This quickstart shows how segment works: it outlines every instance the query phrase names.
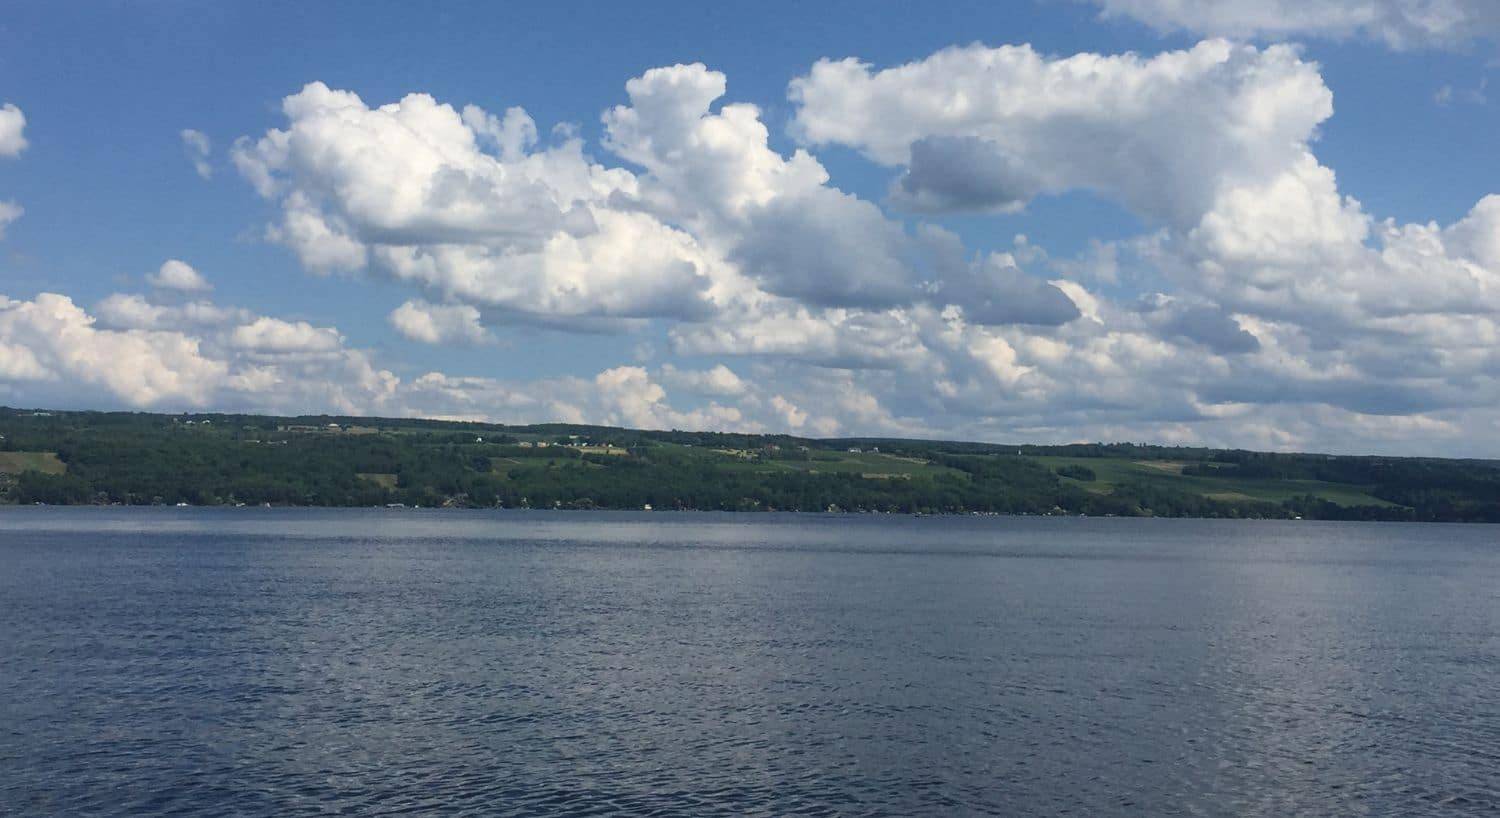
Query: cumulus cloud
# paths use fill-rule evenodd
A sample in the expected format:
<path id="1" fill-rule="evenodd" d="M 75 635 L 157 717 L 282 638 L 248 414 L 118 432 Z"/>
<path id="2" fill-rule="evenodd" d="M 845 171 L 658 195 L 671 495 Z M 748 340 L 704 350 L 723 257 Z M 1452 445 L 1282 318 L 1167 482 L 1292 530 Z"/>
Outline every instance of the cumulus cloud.
<path id="1" fill-rule="evenodd" d="M 234 328 L 229 337 L 231 345 L 239 349 L 258 353 L 281 354 L 334 353 L 342 347 L 343 341 L 337 330 L 330 327 L 317 327 L 305 321 L 291 322 L 275 318 L 263 316 Z"/>
<path id="2" fill-rule="evenodd" d="M 200 131 L 192 129 L 182 129 L 179 134 L 185 154 L 193 166 L 196 173 L 203 179 L 210 179 L 213 174 L 213 167 L 209 160 L 212 152 L 212 144 L 210 138 Z"/>
<path id="3" fill-rule="evenodd" d="M 147 274 L 146 279 L 151 286 L 161 289 L 188 292 L 204 292 L 212 289 L 211 284 L 195 269 L 184 261 L 169 258 L 156 272 Z"/>
<path id="4" fill-rule="evenodd" d="M 1098 6 L 1105 18 L 1131 18 L 1163 31 L 1187 31 L 1202 34 L 1241 37 L 1318 37 L 1340 39 L 1355 37 L 1374 39 L 1397 49 L 1458 46 L 1483 38 L 1500 38 L 1500 6 L 1488 0 L 1190 0 L 1084 0 Z"/>
<path id="5" fill-rule="evenodd" d="M 96 328 L 94 318 L 64 295 L 44 293 L 27 302 L 0 297 L 0 380 L 76 385 L 87 392 L 98 390 L 96 397 L 113 398 L 131 405 L 146 406 L 177 399 L 193 405 L 205 404 L 228 370 L 224 363 L 204 355 L 197 340 L 182 333 L 150 330 L 116 331 Z M 43 388 L 37 392 L 46 395 L 50 390 Z"/>
<path id="6" fill-rule="evenodd" d="M 404 303 L 389 315 L 390 324 L 405 338 L 429 344 L 455 343 L 466 344 L 478 344 L 491 340 L 493 336 L 480 324 L 480 311 L 469 305 L 437 305 L 417 300 Z"/>
<path id="7" fill-rule="evenodd" d="M 719 247 L 752 279 L 770 293 L 824 306 L 886 306 L 911 300 L 915 293 L 914 271 L 906 232 L 871 204 L 827 185 L 828 173 L 810 154 L 798 150 L 788 160 L 769 147 L 769 134 L 756 105 L 727 103 L 714 112 L 711 105 L 726 93 L 727 77 L 698 63 L 653 69 L 626 84 L 631 103 L 605 113 L 606 143 L 615 153 L 649 171 L 641 194 L 647 205 L 691 230 L 710 246 Z"/>
<path id="8" fill-rule="evenodd" d="M 1289 47 L 1255 48 L 1212 39 L 1189 49 L 1152 56 L 1080 54 L 1061 58 L 1042 55 L 1029 46 L 948 48 L 919 61 L 881 70 L 857 60 L 821 60 L 789 87 L 797 108 L 792 131 L 810 144 L 848 144 L 881 164 L 905 169 L 893 187 L 896 201 L 932 210 L 1016 210 L 1037 195 L 1082 189 L 1108 197 L 1158 222 L 1189 227 L 1221 191 L 1245 179 L 1260 178 L 1297 160 L 1318 124 L 1332 113 L 1332 96 L 1316 70 Z"/>
<path id="9" fill-rule="evenodd" d="M 718 364 L 707 370 L 682 369 L 670 364 L 664 364 L 661 369 L 660 377 L 673 386 L 695 394 L 722 397 L 733 397 L 746 394 L 750 389 L 749 385 L 724 364 Z"/>
<path id="10" fill-rule="evenodd" d="M 1443 232 L 1442 239 L 1460 256 L 1470 259 L 1481 268 L 1487 270 L 1500 270 L 1500 194 L 1492 194 L 1483 199 L 1461 220 Z"/>
<path id="11" fill-rule="evenodd" d="M 746 417 L 739 407 L 712 402 L 705 407 L 688 410 L 675 409 L 668 403 L 665 389 L 650 378 L 644 367 L 622 366 L 602 371 L 594 378 L 592 396 L 597 405 L 593 416 L 608 424 L 650 429 L 688 429 L 733 430 L 753 432 L 764 431 L 760 424 Z"/>
<path id="12" fill-rule="evenodd" d="M 307 267 L 316 271 L 357 271 L 370 267 L 448 300 L 525 315 L 634 317 L 701 315 L 706 311 L 712 264 L 690 236 L 642 213 L 610 207 L 611 198 L 635 194 L 634 175 L 590 162 L 576 139 L 530 151 L 536 129 L 518 108 L 499 120 L 472 105 L 461 112 L 424 94 L 411 94 L 396 103 L 370 108 L 355 94 L 312 83 L 283 102 L 288 128 L 237 141 L 231 155 L 237 167 L 265 197 L 280 201 L 284 218 L 268 235 L 292 248 Z"/>

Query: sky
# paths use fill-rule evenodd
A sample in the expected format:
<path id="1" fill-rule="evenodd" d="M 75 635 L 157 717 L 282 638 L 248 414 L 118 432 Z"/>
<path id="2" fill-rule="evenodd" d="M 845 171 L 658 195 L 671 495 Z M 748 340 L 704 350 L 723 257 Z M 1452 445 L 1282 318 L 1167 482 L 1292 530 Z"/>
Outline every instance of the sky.
<path id="1" fill-rule="evenodd" d="M 70 409 L 358 414 L 849 436 L 898 436 L 1014 442 L 1128 441 L 1346 453 L 1500 456 L 1500 89 L 1500 5 L 1490 0 L 1044 0 L 932 3 L 195 3 L 14 2 L 0 8 L 0 405 Z"/>

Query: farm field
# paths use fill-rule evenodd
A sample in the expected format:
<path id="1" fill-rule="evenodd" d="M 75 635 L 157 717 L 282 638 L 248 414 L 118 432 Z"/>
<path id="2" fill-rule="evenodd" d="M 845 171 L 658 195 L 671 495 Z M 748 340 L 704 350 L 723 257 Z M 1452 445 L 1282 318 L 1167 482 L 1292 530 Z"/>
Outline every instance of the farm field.
<path id="1" fill-rule="evenodd" d="M 857 452 L 817 450 L 809 452 L 806 460 L 779 459 L 739 460 L 731 456 L 723 456 L 722 465 L 728 468 L 764 473 L 781 471 L 818 474 L 868 475 L 914 477 L 935 477 L 943 474 L 966 480 L 967 475 L 959 470 L 931 463 L 924 459 L 877 452 Z"/>
<path id="2" fill-rule="evenodd" d="M 45 474 L 58 475 L 66 473 L 66 466 L 54 452 L 10 452 L 0 451 L 0 473 L 15 475 L 25 471 L 37 471 Z"/>
<path id="3" fill-rule="evenodd" d="M 1140 483 L 1189 492 L 1215 500 L 1257 500 L 1277 503 L 1299 496 L 1311 495 L 1342 506 L 1368 505 L 1390 507 L 1396 505 L 1367 493 L 1369 487 L 1312 480 L 1207 476 L 1182 474 L 1186 463 L 1170 461 L 1136 461 L 1124 458 L 1106 458 L 1041 456 L 1033 458 L 1053 469 L 1070 466 L 1087 468 L 1095 472 L 1096 480 L 1089 481 L 1063 476 L 1063 481 L 1097 493 L 1108 493 L 1122 483 Z"/>

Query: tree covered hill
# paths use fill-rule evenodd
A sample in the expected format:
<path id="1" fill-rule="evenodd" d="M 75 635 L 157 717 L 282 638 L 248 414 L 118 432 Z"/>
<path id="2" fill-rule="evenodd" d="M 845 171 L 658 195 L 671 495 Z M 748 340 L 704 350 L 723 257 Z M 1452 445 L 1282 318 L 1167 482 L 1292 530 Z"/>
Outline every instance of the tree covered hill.
<path id="1" fill-rule="evenodd" d="M 515 426 L 430 420 L 319 416 L 279 417 L 227 414 L 162 414 L 42 411 L 0 408 L 0 502 L 66 504 L 214 504 L 356 506 L 386 505 L 483 507 L 688 509 L 1201 516 L 1500 522 L 1500 464 L 1493 461 L 1291 454 L 1132 444 L 1018 445 L 870 438 L 821 440 L 779 435 L 637 430 L 565 424 Z"/>

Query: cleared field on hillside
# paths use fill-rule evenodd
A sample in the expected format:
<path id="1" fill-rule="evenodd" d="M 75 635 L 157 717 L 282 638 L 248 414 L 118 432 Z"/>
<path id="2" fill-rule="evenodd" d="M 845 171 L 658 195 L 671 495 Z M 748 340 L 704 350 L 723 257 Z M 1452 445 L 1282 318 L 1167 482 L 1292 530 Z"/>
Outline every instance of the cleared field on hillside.
<path id="1" fill-rule="evenodd" d="M 723 455 L 723 466 L 759 472 L 790 471 L 891 476 L 930 477 L 944 474 L 967 478 L 964 472 L 944 466 L 935 465 L 919 459 L 874 452 L 847 452 L 816 450 L 809 452 L 808 460 L 786 460 L 772 459 L 757 461 L 738 461 L 727 455 Z"/>
<path id="2" fill-rule="evenodd" d="M 562 456 L 558 457 L 491 458 L 491 474 L 501 479 L 509 480 L 511 475 L 532 476 L 550 469 L 559 470 L 577 470 L 586 469 L 595 470 L 604 468 L 603 456 L 593 459 L 586 457 L 569 457 Z"/>
<path id="3" fill-rule="evenodd" d="M 391 473 L 358 473 L 356 476 L 361 479 L 366 480 L 387 489 L 391 489 L 396 488 L 398 481 L 398 475 Z"/>
<path id="4" fill-rule="evenodd" d="M 1082 466 L 1095 472 L 1096 480 L 1091 482 L 1064 477 L 1064 482 L 1100 493 L 1108 493 L 1116 484 L 1128 482 L 1160 486 L 1193 493 L 1219 500 L 1257 500 L 1278 503 L 1296 496 L 1311 495 L 1342 506 L 1368 505 L 1388 507 L 1396 505 L 1368 494 L 1365 486 L 1318 481 L 1270 478 L 1221 477 L 1182 474 L 1185 463 L 1170 461 L 1133 461 L 1121 458 L 1088 458 L 1039 456 L 1034 459 L 1054 469 L 1065 466 Z"/>
<path id="5" fill-rule="evenodd" d="M 0 452 L 0 473 L 15 474 L 28 470 L 57 475 L 65 473 L 66 465 L 52 452 Z"/>

